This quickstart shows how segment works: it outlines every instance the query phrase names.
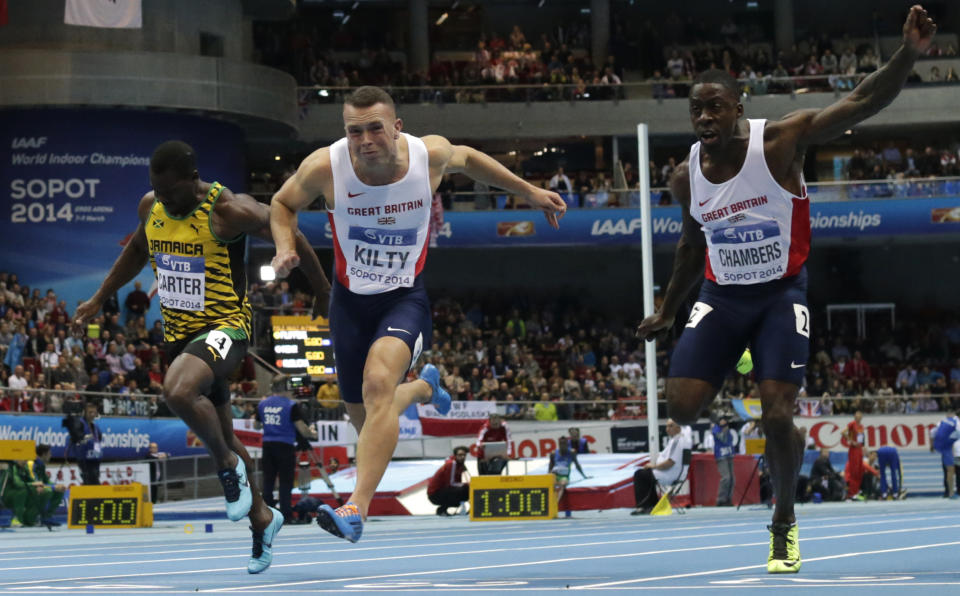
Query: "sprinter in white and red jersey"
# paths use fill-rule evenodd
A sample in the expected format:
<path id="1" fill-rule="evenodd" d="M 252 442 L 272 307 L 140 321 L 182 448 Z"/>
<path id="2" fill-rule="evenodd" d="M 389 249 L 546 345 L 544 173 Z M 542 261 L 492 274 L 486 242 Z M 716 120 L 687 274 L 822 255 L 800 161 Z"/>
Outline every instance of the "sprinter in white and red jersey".
<path id="1" fill-rule="evenodd" d="M 309 155 L 271 201 L 272 224 L 278 249 L 272 265 L 281 278 L 300 262 L 294 249 L 297 211 L 324 196 L 334 237 L 335 273 L 331 297 L 330 320 L 339 386 L 351 420 L 360 435 L 357 448 L 357 482 L 350 502 L 336 510 L 324 505 L 318 510 L 318 524 L 334 535 L 357 542 L 372 499 L 398 441 L 398 417 L 411 403 L 431 401 L 442 414 L 450 409 L 450 396 L 439 386 L 439 373 L 431 364 L 424 366 L 417 381 L 403 382 L 422 350 L 429 346 L 431 331 L 430 308 L 422 277 L 428 242 L 431 199 L 445 172 L 458 172 L 525 198 L 530 205 L 543 211 L 550 225 L 556 227 L 567 206 L 559 195 L 523 181 L 494 159 L 467 146 L 454 146 L 442 136 L 416 137 L 403 133 L 391 96 L 377 87 L 360 87 L 346 98 L 343 112 L 346 138 Z"/>
<path id="2" fill-rule="evenodd" d="M 929 47 L 936 27 L 921 6 L 912 6 L 903 29 L 903 44 L 884 67 L 868 77 L 848 96 L 823 109 L 798 110 L 777 121 L 744 120 L 737 81 L 720 69 L 703 72 L 694 82 L 689 99 L 691 120 L 698 141 L 670 179 L 671 192 L 683 207 L 683 232 L 677 247 L 674 270 L 659 311 L 639 324 L 638 335 L 649 340 L 670 330 L 680 306 L 697 281 L 703 279 L 702 288 L 670 360 L 666 391 L 670 417 L 682 425 L 692 423 L 717 393 L 726 374 L 732 369 L 748 344 L 751 348 L 762 404 L 762 422 L 777 501 L 772 520 L 768 573 L 797 573 L 801 565 L 794 505 L 796 482 L 804 444 L 792 421 L 795 400 L 802 382 L 809 353 L 810 318 L 806 303 L 806 263 L 810 234 L 809 209 L 802 174 L 806 147 L 829 140 L 881 110 L 897 96 L 918 57 Z"/>

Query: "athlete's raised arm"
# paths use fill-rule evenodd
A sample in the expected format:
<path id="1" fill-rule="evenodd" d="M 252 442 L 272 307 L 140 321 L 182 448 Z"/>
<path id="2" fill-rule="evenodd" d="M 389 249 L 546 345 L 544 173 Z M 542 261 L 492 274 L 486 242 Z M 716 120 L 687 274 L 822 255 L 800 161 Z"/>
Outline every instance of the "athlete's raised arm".
<path id="1" fill-rule="evenodd" d="M 444 137 L 436 135 L 429 135 L 422 138 L 429 152 L 431 170 L 439 169 L 440 176 L 445 172 L 465 174 L 471 178 L 520 196 L 532 207 L 542 210 L 549 224 L 555 229 L 559 227 L 558 221 L 566 212 L 566 204 L 557 193 L 534 186 L 515 175 L 507 168 L 495 159 L 469 146 L 453 145 Z"/>
<path id="2" fill-rule="evenodd" d="M 272 209 L 245 194 L 232 194 L 229 200 L 217 204 L 218 226 L 223 226 L 225 231 L 222 237 L 231 238 L 243 233 L 254 235 L 273 242 Z M 310 283 L 314 297 L 312 316 L 327 316 L 329 301 L 330 284 L 324 273 L 318 258 L 312 247 L 300 230 L 293 226 L 294 254 L 297 258 L 298 265 Z"/>
<path id="3" fill-rule="evenodd" d="M 677 311 L 697 281 L 702 277 L 705 265 L 705 251 L 706 241 L 700 226 L 690 215 L 689 157 L 676 167 L 669 181 L 671 192 L 682 208 L 682 233 L 676 248 L 673 271 L 665 293 L 663 303 L 658 311 L 641 322 L 637 330 L 637 336 L 645 340 L 658 339 L 672 328 Z"/>
<path id="4" fill-rule="evenodd" d="M 84 323 L 99 312 L 106 298 L 118 291 L 122 286 L 130 282 L 143 268 L 149 260 L 149 250 L 144 225 L 154 201 L 154 194 L 150 192 L 141 198 L 138 208 L 138 216 L 140 223 L 114 263 L 100 287 L 91 298 L 79 305 L 75 313 L 75 323 Z"/>
<path id="5" fill-rule="evenodd" d="M 775 130 L 795 137 L 796 143 L 800 147 L 825 142 L 842 135 L 844 131 L 877 113 L 891 103 L 901 91 L 917 58 L 929 48 L 937 28 L 934 22 L 920 5 L 913 5 L 903 26 L 903 44 L 883 67 L 865 78 L 850 94 L 824 109 L 801 110 L 790 114 L 779 122 L 770 122 Z"/>
<path id="6" fill-rule="evenodd" d="M 272 198 L 270 208 L 270 226 L 276 251 L 272 264 L 278 278 L 284 278 L 301 263 L 298 254 L 296 237 L 298 233 L 297 212 L 310 204 L 319 196 L 323 194 L 329 208 L 333 208 L 332 177 L 329 148 L 325 147 L 314 152 L 303 161 L 295 174 L 289 178 Z"/>

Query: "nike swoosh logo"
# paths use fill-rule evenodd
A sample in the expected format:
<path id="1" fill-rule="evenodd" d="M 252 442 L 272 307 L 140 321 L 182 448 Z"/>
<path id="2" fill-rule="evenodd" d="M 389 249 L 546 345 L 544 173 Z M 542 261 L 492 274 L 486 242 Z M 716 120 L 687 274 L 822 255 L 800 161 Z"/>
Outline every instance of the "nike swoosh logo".
<path id="1" fill-rule="evenodd" d="M 702 207 L 708 203 L 709 202 L 713 200 L 712 196 L 710 199 L 709 197 L 706 201 L 700 202 L 698 201 L 700 207 Z"/>
<path id="2" fill-rule="evenodd" d="M 802 368 L 806 366 L 806 364 L 797 364 L 792 361 L 791 360 L 790 366 L 795 369 L 800 368 Z"/>
<path id="3" fill-rule="evenodd" d="M 412 335 L 412 333 L 406 330 L 397 328 L 393 328 L 389 326 L 388 325 L 387 331 L 390 332 L 397 331 L 405 333 L 409 335 Z"/>
<path id="4" fill-rule="evenodd" d="M 348 191 L 348 198 L 353 198 L 362 195 L 366 194 L 365 192 L 357 193 L 355 193 L 355 194 Z"/>

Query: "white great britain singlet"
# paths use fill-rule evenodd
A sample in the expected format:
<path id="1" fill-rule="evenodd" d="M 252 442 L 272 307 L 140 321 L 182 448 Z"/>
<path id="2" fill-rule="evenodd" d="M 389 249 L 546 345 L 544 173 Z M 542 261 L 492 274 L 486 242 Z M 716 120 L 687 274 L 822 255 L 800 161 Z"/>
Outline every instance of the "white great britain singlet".
<path id="1" fill-rule="evenodd" d="M 328 211 L 335 251 L 335 269 L 338 282 L 354 293 L 367 295 L 383 293 L 402 287 L 412 287 L 416 276 L 422 271 L 426 256 L 432 191 L 430 185 L 428 153 L 425 144 L 419 138 L 403 133 L 408 145 L 409 161 L 407 173 L 401 180 L 387 185 L 371 186 L 364 184 L 355 174 L 349 152 L 347 139 L 341 139 L 330 146 L 330 154 L 334 185 L 334 209 Z"/>
<path id="2" fill-rule="evenodd" d="M 695 143 L 691 148 L 689 159 L 689 175 L 691 195 L 690 214 L 700 224 L 706 238 L 707 250 L 705 277 L 721 285 L 747 285 L 767 282 L 799 273 L 808 256 L 810 240 L 809 202 L 806 195 L 806 187 L 801 177 L 803 196 L 797 197 L 780 186 L 770 173 L 765 160 L 763 146 L 763 133 L 766 120 L 751 118 L 749 144 L 745 160 L 739 174 L 721 184 L 714 184 L 704 177 L 700 168 L 700 142 Z"/>

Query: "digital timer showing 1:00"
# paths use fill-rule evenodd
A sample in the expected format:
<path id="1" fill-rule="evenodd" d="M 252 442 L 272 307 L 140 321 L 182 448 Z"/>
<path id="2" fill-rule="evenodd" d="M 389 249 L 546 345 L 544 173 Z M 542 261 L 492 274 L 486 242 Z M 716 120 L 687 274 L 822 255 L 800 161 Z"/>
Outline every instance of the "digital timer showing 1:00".
<path id="1" fill-rule="evenodd" d="M 556 506 L 553 489 L 554 475 L 536 475 L 532 476 L 479 476 L 471 479 L 471 520 L 482 521 L 549 519 L 556 516 Z"/>
<path id="2" fill-rule="evenodd" d="M 477 517 L 537 517 L 546 516 L 549 510 L 549 490 L 542 488 L 531 488 L 523 489 L 518 488 L 514 489 L 489 489 L 477 491 L 478 506 Z"/>
<path id="3" fill-rule="evenodd" d="M 123 497 L 121 498 L 81 498 L 72 500 L 70 515 L 71 525 L 118 526 L 137 526 L 140 499 L 133 497 Z"/>
<path id="4" fill-rule="evenodd" d="M 71 488 L 68 506 L 68 528 L 81 528 L 89 526 L 104 528 L 152 527 L 152 505 L 149 499 L 148 487 L 138 483 L 124 485 L 115 485 L 75 486 Z"/>

